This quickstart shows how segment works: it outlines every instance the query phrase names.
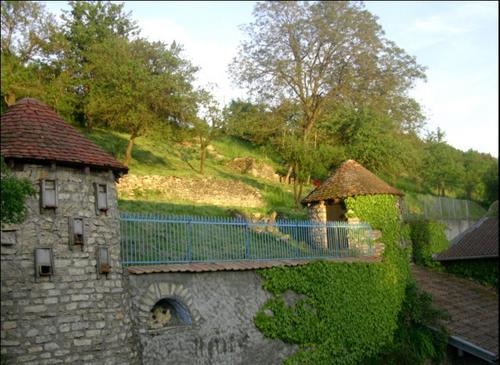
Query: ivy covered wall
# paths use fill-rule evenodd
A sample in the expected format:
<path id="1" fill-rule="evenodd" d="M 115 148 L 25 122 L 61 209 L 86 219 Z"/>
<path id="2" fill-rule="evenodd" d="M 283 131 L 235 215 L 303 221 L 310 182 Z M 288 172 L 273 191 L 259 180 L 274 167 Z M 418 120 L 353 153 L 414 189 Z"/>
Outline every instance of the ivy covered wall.
<path id="1" fill-rule="evenodd" d="M 374 195 L 346 199 L 346 208 L 352 210 L 356 216 L 382 232 L 382 241 L 386 247 L 382 262 L 366 263 L 337 263 L 320 261 L 299 267 L 276 268 L 259 271 L 264 279 L 264 288 L 274 295 L 261 308 L 255 318 L 256 325 L 266 336 L 299 345 L 299 350 L 285 362 L 291 364 L 358 364 L 368 357 L 372 357 L 391 344 L 398 324 L 398 314 L 400 310 L 409 276 L 407 254 L 399 243 L 401 236 L 399 214 L 395 197 L 384 195 Z"/>

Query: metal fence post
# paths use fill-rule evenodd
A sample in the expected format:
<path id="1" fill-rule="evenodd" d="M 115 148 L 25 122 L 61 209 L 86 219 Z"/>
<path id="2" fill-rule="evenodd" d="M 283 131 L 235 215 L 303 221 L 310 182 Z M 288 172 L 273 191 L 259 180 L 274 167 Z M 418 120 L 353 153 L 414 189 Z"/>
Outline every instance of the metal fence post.
<path id="1" fill-rule="evenodd" d="M 188 224 L 188 251 L 187 255 L 188 257 L 188 261 L 192 261 L 193 245 L 193 232 L 192 219 L 189 219 Z"/>
<path id="2" fill-rule="evenodd" d="M 250 237 L 249 226 L 248 222 L 246 223 L 245 224 L 245 241 L 246 247 L 245 254 L 245 258 L 250 258 Z"/>

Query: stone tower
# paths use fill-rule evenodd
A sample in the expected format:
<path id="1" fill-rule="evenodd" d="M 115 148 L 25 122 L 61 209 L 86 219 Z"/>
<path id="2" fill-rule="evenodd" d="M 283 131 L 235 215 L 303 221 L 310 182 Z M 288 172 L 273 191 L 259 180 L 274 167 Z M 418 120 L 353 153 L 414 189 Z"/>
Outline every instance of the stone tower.
<path id="1" fill-rule="evenodd" d="M 34 99 L 22 99 L 1 116 L 1 153 L 14 175 L 29 179 L 37 191 L 36 197 L 27 199 L 27 217 L 22 224 L 2 227 L 1 254 L 1 354 L 8 364 L 56 364 L 60 363 L 117 364 L 133 364 L 138 362 L 133 342 L 128 300 L 124 290 L 122 269 L 120 260 L 119 216 L 117 206 L 116 178 L 127 172 L 127 168 L 90 141 L 47 106 Z"/>

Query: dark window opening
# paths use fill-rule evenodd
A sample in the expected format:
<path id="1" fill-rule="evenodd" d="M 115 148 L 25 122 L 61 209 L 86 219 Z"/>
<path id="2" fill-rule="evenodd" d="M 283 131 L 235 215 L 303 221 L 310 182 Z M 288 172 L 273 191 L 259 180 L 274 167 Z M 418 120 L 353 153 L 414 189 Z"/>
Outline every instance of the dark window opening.
<path id="1" fill-rule="evenodd" d="M 40 275 L 43 276 L 47 276 L 51 275 L 51 268 L 50 266 L 46 266 L 42 265 L 41 267 L 40 265 Z"/>
<path id="2" fill-rule="evenodd" d="M 191 325 L 192 323 L 191 316 L 187 308 L 179 300 L 172 298 L 165 298 L 158 301 L 151 310 L 149 324 L 150 329 L 154 330 L 172 326 L 187 325 Z"/>

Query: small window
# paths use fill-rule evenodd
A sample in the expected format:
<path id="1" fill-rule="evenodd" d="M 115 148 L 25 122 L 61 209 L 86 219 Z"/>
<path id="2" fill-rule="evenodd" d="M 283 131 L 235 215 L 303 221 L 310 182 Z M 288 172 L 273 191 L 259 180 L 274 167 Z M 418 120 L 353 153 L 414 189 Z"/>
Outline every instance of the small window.
<path id="1" fill-rule="evenodd" d="M 56 209 L 58 200 L 57 197 L 57 185 L 56 180 L 51 180 L 45 179 L 47 180 L 42 180 L 41 186 L 41 190 L 42 208 L 49 209 Z"/>
<path id="2" fill-rule="evenodd" d="M 96 251 L 97 255 L 97 272 L 98 276 L 103 275 L 107 275 L 111 270 L 111 265 L 109 252 L 108 247 L 100 246 L 99 246 Z"/>
<path id="3" fill-rule="evenodd" d="M 35 278 L 46 277 L 50 277 L 54 274 L 53 254 L 51 248 L 35 248 Z"/>
<path id="4" fill-rule="evenodd" d="M 95 184 L 96 196 L 96 209 L 98 214 L 101 212 L 106 212 L 108 209 L 108 202 L 107 195 L 108 191 L 107 186 L 106 184 Z"/>
<path id="5" fill-rule="evenodd" d="M 83 218 L 74 218 L 70 217 L 69 220 L 69 244 L 71 249 L 74 246 L 80 246 L 83 251 L 84 239 L 84 222 Z"/>
<path id="6" fill-rule="evenodd" d="M 6 229 L 1 231 L 1 235 L 0 240 L 2 245 L 15 245 L 16 243 L 16 230 L 14 229 Z"/>

